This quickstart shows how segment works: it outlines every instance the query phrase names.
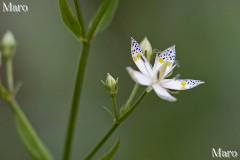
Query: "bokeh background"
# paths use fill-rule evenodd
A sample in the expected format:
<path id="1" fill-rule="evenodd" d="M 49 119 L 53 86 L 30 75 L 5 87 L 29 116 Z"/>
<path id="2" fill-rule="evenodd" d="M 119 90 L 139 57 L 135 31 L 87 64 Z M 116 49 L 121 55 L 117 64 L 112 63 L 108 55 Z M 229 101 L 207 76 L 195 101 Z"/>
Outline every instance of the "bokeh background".
<path id="1" fill-rule="evenodd" d="M 107 151 L 119 135 L 121 139 L 121 145 L 114 159 L 119 160 L 204 160 L 211 159 L 212 148 L 221 148 L 225 150 L 236 150 L 240 154 L 240 128 L 239 124 L 240 118 L 239 84 L 240 80 L 239 68 L 240 56 L 240 1 L 234 0 L 141 0 L 135 1 L 121 1 L 111 26 L 104 32 L 98 35 L 93 41 L 84 81 L 84 85 L 74 145 L 73 159 L 82 159 L 100 139 L 112 124 L 111 119 L 102 107 L 111 105 L 110 100 L 99 80 L 106 78 L 106 73 L 110 73 L 115 77 L 119 77 L 120 85 L 118 100 L 119 106 L 124 103 L 130 93 L 134 83 L 126 72 L 125 67 L 130 66 L 137 68 L 130 57 L 130 40 L 131 36 L 140 42 L 146 35 L 154 47 L 162 50 L 176 43 L 177 58 L 180 62 L 181 68 L 175 70 L 174 74 L 180 73 L 183 78 L 203 79 L 205 84 L 188 91 L 183 91 L 177 95 L 178 101 L 174 103 L 166 102 L 158 98 L 153 91 L 139 107 L 121 126 L 97 155 L 95 159 Z M 18 43 L 17 51 L 14 61 L 15 80 L 23 82 L 23 86 L 18 96 L 22 108 L 38 133 L 57 159 L 61 158 L 69 112 L 77 64 L 80 56 L 81 45 L 77 42 L 64 25 L 61 19 L 57 0 L 49 1 L 11 0 L 15 4 L 27 4 L 30 12 L 24 13 L 4 13 L 0 9 L 0 33 L 1 37 L 8 29 L 13 32 Z M 30 160 L 31 158 L 24 148 L 16 132 L 11 110 L 0 98 L 0 160 Z M 84 18 L 88 23 L 100 4 L 99 0 L 81 0 Z M 4 78 L 4 72 L 1 68 L 1 77 Z M 4 0 L 6 4 L 10 0 Z"/>

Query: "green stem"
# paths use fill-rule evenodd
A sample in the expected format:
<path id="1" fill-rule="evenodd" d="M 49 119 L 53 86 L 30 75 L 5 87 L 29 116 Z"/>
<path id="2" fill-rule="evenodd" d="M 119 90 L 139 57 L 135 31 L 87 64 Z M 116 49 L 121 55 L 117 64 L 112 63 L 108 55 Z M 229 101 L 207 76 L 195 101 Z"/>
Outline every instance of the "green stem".
<path id="1" fill-rule="evenodd" d="M 69 160 L 70 158 L 71 151 L 73 138 L 78 111 L 79 107 L 79 103 L 81 95 L 81 93 L 83 82 L 84 74 L 87 62 L 88 56 L 88 54 L 90 46 L 89 42 L 83 42 L 83 46 L 79 64 L 76 78 L 74 92 L 72 102 L 70 115 L 69 120 L 67 133 L 65 142 L 65 146 L 64 151 L 63 160 Z"/>
<path id="2" fill-rule="evenodd" d="M 101 140 L 88 155 L 85 159 L 86 160 L 91 160 L 91 159 L 96 153 L 103 145 L 108 139 L 117 128 L 127 117 L 131 115 L 132 112 L 136 110 L 137 106 L 141 103 L 144 98 L 148 93 L 146 89 L 135 103 L 128 111 L 127 113 L 120 117 L 118 121 L 117 120 L 106 134 Z"/>
<path id="3" fill-rule="evenodd" d="M 80 23 L 80 26 L 82 26 L 83 37 L 85 38 L 85 26 L 82 14 L 81 10 L 81 6 L 80 5 L 79 0 L 74 0 L 74 4 L 76 11 L 79 23 Z"/>
<path id="4" fill-rule="evenodd" d="M 102 4 L 100 9 L 98 10 L 97 15 L 94 20 L 91 26 L 90 27 L 89 31 L 87 35 L 87 39 L 90 39 L 88 40 L 92 39 L 92 38 L 97 27 L 101 20 L 101 19 L 105 12 L 108 6 L 111 1 L 112 0 L 104 0 L 104 2 Z"/>
<path id="5" fill-rule="evenodd" d="M 149 92 L 148 93 L 146 88 L 144 91 L 132 107 L 123 115 L 119 118 L 119 123 L 123 122 L 129 115 L 135 111 L 137 107 L 142 101 Z"/>
<path id="6" fill-rule="evenodd" d="M 6 58 L 6 68 L 7 80 L 8 88 L 11 93 L 14 93 L 14 85 L 13 74 L 13 70 L 12 57 L 8 57 L 10 58 Z"/>
<path id="7" fill-rule="evenodd" d="M 136 83 L 134 86 L 134 87 L 130 96 L 126 103 L 124 108 L 127 109 L 129 108 L 133 100 L 136 95 L 137 91 L 139 87 L 139 84 Z"/>
<path id="8" fill-rule="evenodd" d="M 112 100 L 112 105 L 114 110 L 115 118 L 116 123 L 117 122 L 119 117 L 118 113 L 116 100 L 116 96 L 112 96 L 111 98 Z"/>
<path id="9" fill-rule="evenodd" d="M 74 133 L 78 110 L 79 108 L 79 104 L 81 93 L 84 75 L 85 70 L 87 62 L 90 45 L 91 39 L 99 23 L 107 8 L 107 7 L 111 0 L 104 0 L 103 4 L 100 9 L 91 26 L 87 35 L 87 36 L 84 36 L 85 41 L 81 42 L 83 43 L 82 53 L 81 55 L 76 78 L 74 92 L 72 100 L 71 110 L 68 125 L 67 133 L 65 141 L 64 151 L 63 156 L 63 160 L 69 160 L 71 152 L 72 146 L 73 137 Z M 83 25 L 84 27 L 84 22 L 82 17 L 80 4 L 78 0 L 74 0 L 74 2 L 78 18 L 79 23 Z M 83 34 L 85 35 L 85 29 L 83 29 Z"/>
<path id="10" fill-rule="evenodd" d="M 117 128 L 120 124 L 121 123 L 116 123 L 116 121 L 110 129 L 101 140 L 95 147 L 91 152 L 85 159 L 86 160 L 91 160 L 91 159 L 95 154 L 102 146 L 106 141 L 112 134 Z"/>

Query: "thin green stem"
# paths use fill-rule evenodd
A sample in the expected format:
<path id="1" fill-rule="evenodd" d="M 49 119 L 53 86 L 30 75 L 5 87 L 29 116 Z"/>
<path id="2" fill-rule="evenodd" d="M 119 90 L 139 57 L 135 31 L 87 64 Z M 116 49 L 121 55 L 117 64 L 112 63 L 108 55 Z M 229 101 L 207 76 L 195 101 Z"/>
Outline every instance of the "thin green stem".
<path id="1" fill-rule="evenodd" d="M 86 160 L 91 160 L 91 159 L 96 153 L 103 145 L 113 133 L 122 122 L 129 116 L 130 116 L 131 113 L 136 110 L 137 106 L 139 106 L 139 105 L 147 94 L 148 94 L 147 89 L 141 94 L 141 95 L 135 103 L 127 112 L 127 113 L 120 117 L 118 121 L 113 124 L 113 125 L 103 138 L 101 140 L 88 155 L 85 159 Z"/>
<path id="2" fill-rule="evenodd" d="M 6 58 L 6 68 L 7 80 L 8 88 L 11 93 L 14 93 L 14 85 L 13 74 L 13 70 L 12 57 L 8 57 L 10 58 Z"/>
<path id="3" fill-rule="evenodd" d="M 106 10 L 111 0 L 104 0 L 103 4 L 97 14 L 87 34 L 87 36 L 85 36 L 85 29 L 83 29 L 84 37 L 85 41 L 81 42 L 83 43 L 82 53 L 81 55 L 76 78 L 74 92 L 72 100 L 71 110 L 69 119 L 67 132 L 65 142 L 63 157 L 63 160 L 69 160 L 72 148 L 72 145 L 75 128 L 76 121 L 78 113 L 80 97 L 81 97 L 81 93 L 84 75 L 85 70 L 87 62 L 90 45 L 91 40 L 94 33 Z M 78 18 L 79 23 L 83 26 L 84 26 L 84 22 L 82 17 L 80 4 L 78 0 L 74 0 L 74 2 Z"/>
<path id="4" fill-rule="evenodd" d="M 119 123 L 123 122 L 129 115 L 135 111 L 137 107 L 142 101 L 149 92 L 148 93 L 146 88 L 144 91 L 132 107 L 123 115 L 119 118 Z"/>
<path id="5" fill-rule="evenodd" d="M 79 103 L 80 101 L 82 88 L 85 70 L 87 62 L 89 51 L 90 45 L 89 41 L 84 41 L 86 42 L 82 42 L 83 45 L 79 62 L 77 74 L 75 82 L 75 86 L 73 95 L 72 100 L 71 109 L 68 124 L 68 128 L 67 130 L 65 142 L 63 156 L 63 160 L 69 160 L 70 158 L 72 147 L 73 140 L 76 122 L 77 117 L 79 108 Z M 83 35 L 84 39 L 85 37 L 86 32 L 85 30 L 85 26 L 81 10 L 81 6 L 80 5 L 79 0 L 74 0 L 74 3 L 78 19 L 79 22 L 82 27 Z"/>
<path id="6" fill-rule="evenodd" d="M 137 84 L 135 84 L 130 96 L 125 105 L 124 108 L 127 109 L 130 107 L 133 100 L 136 95 L 137 91 L 139 87 L 139 84 L 135 83 Z"/>
<path id="7" fill-rule="evenodd" d="M 85 39 L 85 26 L 82 14 L 81 10 L 81 6 L 80 5 L 79 0 L 74 0 L 74 4 L 76 11 L 78 20 L 82 28 L 83 36 Z"/>
<path id="8" fill-rule="evenodd" d="M 83 42 L 83 46 L 81 54 L 80 61 L 78 68 L 75 84 L 74 92 L 72 102 L 70 115 L 69 120 L 67 133 L 65 143 L 64 151 L 63 160 L 69 160 L 71 152 L 73 139 L 75 128 L 76 121 L 78 113 L 80 97 L 81 97 L 81 93 L 83 82 L 84 75 L 87 62 L 90 45 L 89 42 Z"/>
<path id="9" fill-rule="evenodd" d="M 112 134 L 117 128 L 120 124 L 121 123 L 117 123 L 115 122 L 110 129 L 101 140 L 95 147 L 91 152 L 85 159 L 86 160 L 91 160 L 92 158 L 96 153 L 102 146 Z"/>
<path id="10" fill-rule="evenodd" d="M 97 15 L 94 20 L 91 26 L 90 27 L 89 31 L 87 35 L 87 39 L 90 40 L 91 40 L 97 27 L 101 20 L 101 19 L 105 12 L 108 6 L 111 1 L 112 0 L 104 0 L 104 1 L 101 6 L 97 13 Z"/>
<path id="11" fill-rule="evenodd" d="M 119 116 L 117 108 L 116 97 L 117 96 L 113 96 L 111 98 L 112 100 L 112 104 L 114 111 L 116 123 L 118 120 Z"/>

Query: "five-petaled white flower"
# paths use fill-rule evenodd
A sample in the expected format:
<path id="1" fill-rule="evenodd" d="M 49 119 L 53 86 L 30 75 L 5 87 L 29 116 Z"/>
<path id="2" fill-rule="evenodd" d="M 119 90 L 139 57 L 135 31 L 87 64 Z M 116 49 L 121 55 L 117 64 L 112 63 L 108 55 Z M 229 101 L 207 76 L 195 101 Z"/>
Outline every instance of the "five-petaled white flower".
<path id="1" fill-rule="evenodd" d="M 145 57 L 138 43 L 132 37 L 131 46 L 131 51 L 133 60 L 141 72 L 136 71 L 131 68 L 132 67 L 127 67 L 127 70 L 132 78 L 135 82 L 141 85 L 147 86 L 151 86 L 159 97 L 165 100 L 170 101 L 177 101 L 175 100 L 177 99 L 167 92 L 169 91 L 178 90 L 183 90 L 190 89 L 199 85 L 200 84 L 204 83 L 205 82 L 199 80 L 185 79 L 181 79 L 177 76 L 172 79 L 166 79 L 167 77 L 172 71 L 177 64 L 175 58 L 175 45 L 174 45 L 163 51 L 159 54 L 156 55 L 154 66 L 152 68 L 151 66 Z"/>

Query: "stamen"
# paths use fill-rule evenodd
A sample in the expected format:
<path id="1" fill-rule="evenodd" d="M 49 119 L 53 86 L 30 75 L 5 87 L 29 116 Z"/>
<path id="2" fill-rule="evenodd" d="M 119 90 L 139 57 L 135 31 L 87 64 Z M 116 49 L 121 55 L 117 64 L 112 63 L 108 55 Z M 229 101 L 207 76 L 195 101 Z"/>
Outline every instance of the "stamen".
<path id="1" fill-rule="evenodd" d="M 176 60 L 174 61 L 177 67 L 180 68 L 180 64 L 178 60 Z"/>
<path id="2" fill-rule="evenodd" d="M 154 49 L 153 52 L 154 53 L 161 53 L 164 52 L 158 49 Z"/>
<path id="3" fill-rule="evenodd" d="M 157 80 L 160 80 L 160 70 L 158 70 L 157 75 Z"/>
<path id="4" fill-rule="evenodd" d="M 146 62 L 142 56 L 140 57 L 144 63 Z"/>
<path id="5" fill-rule="evenodd" d="M 180 78 L 180 74 L 178 74 L 173 78 L 176 80 L 178 80 Z"/>

